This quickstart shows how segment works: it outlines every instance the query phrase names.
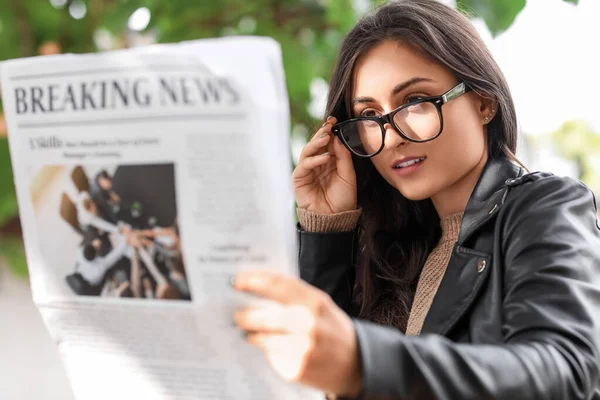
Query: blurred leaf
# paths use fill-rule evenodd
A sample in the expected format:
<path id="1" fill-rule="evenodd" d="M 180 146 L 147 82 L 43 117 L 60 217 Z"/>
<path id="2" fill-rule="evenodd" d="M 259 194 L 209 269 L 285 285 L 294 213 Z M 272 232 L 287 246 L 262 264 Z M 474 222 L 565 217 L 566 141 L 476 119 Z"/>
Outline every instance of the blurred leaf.
<path id="1" fill-rule="evenodd" d="M 330 20 L 332 24 L 343 31 L 348 31 L 355 25 L 356 21 L 356 16 L 353 5 L 351 0 L 330 0 L 327 12 L 328 19 Z"/>
<path id="2" fill-rule="evenodd" d="M 516 17 L 526 4 L 526 0 L 457 0 L 457 8 L 470 17 L 479 17 L 483 18 L 488 28 L 494 37 L 508 29 L 512 24 Z M 577 5 L 580 0 L 562 0 L 566 2 Z"/>
<path id="3" fill-rule="evenodd" d="M 125 2 L 121 1 L 117 2 L 113 2 L 113 4 L 105 5 L 100 20 L 99 26 L 106 29 L 116 35 L 119 35 L 127 29 L 127 25 L 129 18 L 134 11 L 140 7 L 146 5 L 146 2 L 137 0 L 132 0 Z"/>
<path id="4" fill-rule="evenodd" d="M 8 1 L 0 0 L 0 35 L 2 42 L 0 46 L 0 60 L 18 57 L 20 56 L 19 37 L 17 29 L 16 19 L 12 10 L 9 6 Z"/>
<path id="5" fill-rule="evenodd" d="M 527 0 L 512 0 L 508 1 L 488 0 L 457 0 L 457 8 L 472 17 L 478 16 L 483 18 L 493 36 L 496 36 L 506 30 L 511 25 L 518 14 L 525 6 Z"/>
<path id="6" fill-rule="evenodd" d="M 553 139 L 559 146 L 562 153 L 568 157 L 574 157 L 578 154 L 592 152 L 600 154 L 600 135 L 593 131 L 591 127 L 587 123 L 580 121 L 566 121 L 559 129 L 553 133 Z"/>
<path id="7" fill-rule="evenodd" d="M 0 227 L 9 220 L 18 215 L 18 206 L 16 197 L 8 145 L 8 140 L 5 138 L 0 138 Z"/>
<path id="8" fill-rule="evenodd" d="M 0 237 L 0 254 L 6 261 L 9 267 L 17 276 L 25 278 L 28 276 L 28 272 L 24 247 L 21 239 L 13 237 Z"/>
<path id="9" fill-rule="evenodd" d="M 566 158 L 575 161 L 581 169 L 581 174 L 580 179 L 590 187 L 596 194 L 600 195 L 600 134 L 595 132 L 587 123 L 580 121 L 568 121 L 552 134 L 552 140 L 561 155 Z"/>
<path id="10" fill-rule="evenodd" d="M 390 0 L 372 0 L 371 2 L 373 6 L 374 7 L 378 7 L 383 5 L 389 1 Z"/>

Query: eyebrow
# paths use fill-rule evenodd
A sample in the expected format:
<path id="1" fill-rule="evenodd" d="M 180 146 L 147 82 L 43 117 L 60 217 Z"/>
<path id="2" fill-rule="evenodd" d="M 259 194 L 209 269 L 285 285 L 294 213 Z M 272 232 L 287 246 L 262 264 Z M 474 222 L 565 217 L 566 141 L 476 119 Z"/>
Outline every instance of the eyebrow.
<path id="1" fill-rule="evenodd" d="M 415 77 L 408 80 L 397 85 L 393 88 L 391 92 L 391 96 L 394 96 L 411 86 L 421 82 L 436 82 L 432 79 L 423 77 Z M 375 102 L 375 99 L 371 97 L 357 97 L 352 100 L 352 105 L 358 104 L 360 103 Z"/>

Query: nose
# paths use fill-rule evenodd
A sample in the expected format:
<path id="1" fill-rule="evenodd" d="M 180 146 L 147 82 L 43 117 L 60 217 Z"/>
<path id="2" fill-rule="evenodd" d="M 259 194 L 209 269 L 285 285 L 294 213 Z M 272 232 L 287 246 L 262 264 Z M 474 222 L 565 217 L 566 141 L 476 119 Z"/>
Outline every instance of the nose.
<path id="1" fill-rule="evenodd" d="M 385 149 L 389 148 L 392 149 L 402 145 L 406 145 L 406 139 L 402 137 L 390 123 L 386 123 L 384 126 L 385 132 Z"/>

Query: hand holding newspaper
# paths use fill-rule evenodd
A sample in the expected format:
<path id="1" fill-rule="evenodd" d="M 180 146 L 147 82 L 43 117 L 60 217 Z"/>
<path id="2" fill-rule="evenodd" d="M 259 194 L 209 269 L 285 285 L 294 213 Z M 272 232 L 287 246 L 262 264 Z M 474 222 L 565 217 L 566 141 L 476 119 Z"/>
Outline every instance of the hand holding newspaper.
<path id="1" fill-rule="evenodd" d="M 232 291 L 229 278 L 244 269 L 267 269 L 296 275 L 293 209 L 288 142 L 289 114 L 280 50 L 276 43 L 266 38 L 234 38 L 197 41 L 100 54 L 53 56 L 4 62 L 0 72 L 13 166 L 34 299 L 59 352 L 77 399 L 174 399 L 301 399 L 322 398 L 321 393 L 285 383 L 270 369 L 261 351 L 247 345 L 239 331 L 232 326 L 231 316 L 240 305 L 259 301 Z"/>

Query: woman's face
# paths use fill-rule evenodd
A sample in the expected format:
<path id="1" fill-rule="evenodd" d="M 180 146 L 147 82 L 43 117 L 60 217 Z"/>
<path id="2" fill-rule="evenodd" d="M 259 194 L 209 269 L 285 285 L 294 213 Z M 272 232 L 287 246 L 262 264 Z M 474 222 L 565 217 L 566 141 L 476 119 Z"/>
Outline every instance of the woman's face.
<path id="1" fill-rule="evenodd" d="M 430 142 L 416 143 L 405 140 L 390 125 L 386 123 L 385 146 L 381 153 L 371 159 L 378 172 L 407 198 L 413 200 L 432 198 L 437 209 L 436 196 L 445 193 L 452 193 L 466 179 L 473 182 L 467 195 L 467 200 L 487 159 L 487 141 L 484 117 L 490 115 L 492 104 L 471 91 L 443 105 L 443 130 L 440 136 Z M 353 117 L 386 114 L 400 106 L 421 97 L 441 95 L 461 82 L 449 70 L 426 59 L 412 48 L 394 41 L 386 41 L 372 49 L 359 59 L 354 72 Z M 398 164 L 413 158 L 425 159 L 407 168 L 397 168 Z M 478 175 L 473 179 L 467 178 L 474 174 Z"/>

